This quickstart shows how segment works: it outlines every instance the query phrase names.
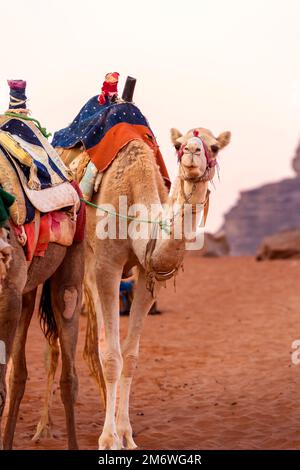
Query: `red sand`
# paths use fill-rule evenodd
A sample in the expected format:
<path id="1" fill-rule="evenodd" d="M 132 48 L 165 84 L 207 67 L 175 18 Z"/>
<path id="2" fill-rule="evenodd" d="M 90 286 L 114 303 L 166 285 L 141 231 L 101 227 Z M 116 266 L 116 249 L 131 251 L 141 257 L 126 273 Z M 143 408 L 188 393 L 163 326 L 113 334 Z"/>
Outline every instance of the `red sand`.
<path id="1" fill-rule="evenodd" d="M 207 259 L 188 258 L 185 263 L 185 273 L 177 278 L 177 293 L 174 293 L 172 281 L 160 296 L 159 307 L 164 311 L 163 315 L 149 317 L 145 325 L 138 370 L 134 381 L 131 405 L 131 416 L 137 444 L 144 449 L 300 449 L 300 366 L 291 365 L 291 343 L 300 337 L 300 260 L 258 263 L 248 258 Z M 33 445 L 31 440 L 39 415 L 45 383 L 43 364 L 43 340 L 36 318 L 31 327 L 28 342 L 28 365 L 30 378 L 21 408 L 15 439 L 15 449 L 66 449 L 66 437 L 63 408 L 57 385 L 53 405 L 54 437 Z M 79 396 L 76 410 L 79 444 L 82 449 L 96 449 L 103 422 L 103 411 L 92 379 L 82 358 L 85 321 L 83 317 L 81 326 L 77 366 L 80 384 Z M 127 318 L 122 318 L 122 330 L 127 325 Z"/>

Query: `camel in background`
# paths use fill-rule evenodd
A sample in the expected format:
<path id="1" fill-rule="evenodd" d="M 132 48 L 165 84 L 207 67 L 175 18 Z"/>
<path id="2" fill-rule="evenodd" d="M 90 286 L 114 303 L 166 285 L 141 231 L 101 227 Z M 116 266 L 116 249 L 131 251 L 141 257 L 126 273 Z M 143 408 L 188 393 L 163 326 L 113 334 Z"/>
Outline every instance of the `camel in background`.
<path id="1" fill-rule="evenodd" d="M 0 363 L 0 424 L 6 400 L 6 373 L 8 360 L 12 356 L 12 371 L 10 379 L 10 395 L 8 416 L 4 433 L 3 444 L 4 449 L 11 449 L 20 403 L 24 393 L 27 376 L 25 350 L 27 331 L 33 314 L 37 287 L 50 278 L 50 290 L 48 300 L 50 300 L 52 309 L 55 320 L 62 353 L 61 395 L 65 410 L 69 449 L 78 449 L 75 425 L 74 404 L 76 399 L 78 384 L 74 360 L 77 341 L 79 312 L 81 307 L 82 285 L 84 270 L 84 243 L 74 243 L 69 248 L 54 243 L 50 243 L 44 258 L 34 258 L 30 265 L 26 260 L 23 249 L 17 240 L 13 228 L 10 232 L 10 243 L 13 250 L 11 262 L 3 282 L 3 288 L 0 298 L 0 340 L 5 344 L 6 352 L 6 364 Z M 0 435 L 0 448 L 2 443 Z"/>

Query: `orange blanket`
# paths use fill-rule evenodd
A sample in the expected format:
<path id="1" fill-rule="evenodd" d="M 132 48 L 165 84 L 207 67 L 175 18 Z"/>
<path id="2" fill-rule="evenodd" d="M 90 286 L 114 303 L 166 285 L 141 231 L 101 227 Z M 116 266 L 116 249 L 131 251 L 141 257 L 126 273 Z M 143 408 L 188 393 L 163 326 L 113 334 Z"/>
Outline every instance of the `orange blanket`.
<path id="1" fill-rule="evenodd" d="M 117 155 L 120 150 L 121 149 L 132 140 L 143 140 L 154 152 L 154 154 L 162 175 L 168 188 L 170 187 L 170 181 L 167 169 L 155 138 L 148 127 L 141 125 L 133 125 L 126 123 L 121 123 L 112 127 L 105 135 L 100 142 L 93 147 L 86 150 L 93 162 L 100 172 L 104 171 L 111 163 Z"/>

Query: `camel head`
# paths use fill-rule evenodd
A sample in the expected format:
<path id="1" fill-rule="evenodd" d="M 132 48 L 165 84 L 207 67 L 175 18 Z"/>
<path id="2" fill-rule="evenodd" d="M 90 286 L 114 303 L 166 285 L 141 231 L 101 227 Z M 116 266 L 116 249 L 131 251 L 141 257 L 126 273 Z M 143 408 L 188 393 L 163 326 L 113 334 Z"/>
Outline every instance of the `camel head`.
<path id="1" fill-rule="evenodd" d="M 199 178 L 206 172 L 208 173 L 210 179 L 212 179 L 214 172 L 214 167 L 216 163 L 216 159 L 219 151 L 229 144 L 231 136 L 231 133 L 227 131 L 222 133 L 217 137 L 214 136 L 210 130 L 203 128 L 195 128 L 189 131 L 184 135 L 176 129 L 172 127 L 171 132 L 171 140 L 177 152 L 183 171 L 190 179 Z"/>

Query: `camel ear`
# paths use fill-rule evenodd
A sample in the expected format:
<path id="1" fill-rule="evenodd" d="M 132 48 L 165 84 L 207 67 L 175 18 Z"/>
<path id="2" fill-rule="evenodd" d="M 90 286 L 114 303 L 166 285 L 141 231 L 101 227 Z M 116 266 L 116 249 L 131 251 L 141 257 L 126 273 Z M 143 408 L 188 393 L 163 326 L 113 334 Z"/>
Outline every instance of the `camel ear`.
<path id="1" fill-rule="evenodd" d="M 174 146 L 176 146 L 176 144 L 178 144 L 177 140 L 181 138 L 179 137 L 182 137 L 182 133 L 176 129 L 174 128 L 172 128 L 170 132 L 171 134 L 171 140 Z"/>
<path id="2" fill-rule="evenodd" d="M 220 134 L 217 139 L 219 143 L 219 148 L 221 149 L 228 145 L 230 143 L 231 137 L 231 132 L 227 131 Z"/>

